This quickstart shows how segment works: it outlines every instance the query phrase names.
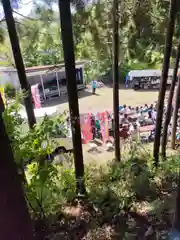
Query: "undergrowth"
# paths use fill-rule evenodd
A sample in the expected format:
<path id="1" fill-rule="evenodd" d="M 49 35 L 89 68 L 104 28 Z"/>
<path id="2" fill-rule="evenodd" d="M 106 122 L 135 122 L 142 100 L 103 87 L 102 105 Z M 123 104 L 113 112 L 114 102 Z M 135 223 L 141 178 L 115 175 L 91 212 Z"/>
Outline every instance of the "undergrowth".
<path id="1" fill-rule="evenodd" d="M 159 235 L 163 227 L 170 228 L 171 218 L 173 212 L 176 186 L 179 169 L 179 159 L 175 156 L 170 156 L 165 162 L 161 161 L 158 169 L 154 168 L 153 160 L 149 153 L 137 148 L 133 154 L 124 158 L 120 163 L 113 161 L 105 165 L 90 164 L 85 166 L 85 179 L 88 196 L 86 200 L 76 200 L 74 169 L 72 163 L 66 166 L 54 165 L 48 162 L 46 166 L 47 176 L 42 183 L 41 178 L 37 177 L 37 172 L 33 172 L 34 176 L 27 186 L 34 189 L 33 193 L 36 199 L 41 199 L 42 209 L 37 205 L 37 201 L 33 206 L 40 216 L 41 209 L 45 214 L 45 220 L 53 219 L 53 223 L 50 221 L 49 229 L 52 235 L 51 228 L 55 223 L 54 235 L 56 233 L 75 236 L 79 230 L 76 225 L 80 225 L 85 231 L 82 235 L 75 239 L 91 239 L 91 235 L 94 236 L 92 239 L 99 237 L 99 232 L 103 231 L 104 226 L 112 228 L 109 237 L 105 237 L 104 232 L 102 239 L 118 239 L 123 234 L 139 234 L 137 224 L 141 225 L 140 229 L 149 222 L 148 217 L 154 226 Z M 166 214 L 166 210 L 168 213 L 165 223 L 162 224 L 162 215 Z M 27 189 L 28 199 L 32 193 L 32 189 L 29 194 Z M 30 208 L 33 218 L 34 214 L 31 207 Z M 116 226 L 116 234 L 113 227 Z M 158 227 L 160 222 L 163 226 Z M 146 216 L 144 220 L 141 215 Z M 135 227 L 132 227 L 133 220 Z"/>
<path id="2" fill-rule="evenodd" d="M 73 160 L 72 155 L 65 155 L 63 164 L 59 161 L 45 160 L 43 156 L 49 156 L 59 143 L 57 136 L 65 134 L 64 114 L 55 119 L 46 117 L 35 126 L 33 130 L 23 131 L 23 119 L 18 115 L 19 105 L 17 100 L 12 105 L 7 107 L 4 113 L 4 118 L 7 132 L 10 140 L 18 170 L 21 177 L 25 195 L 34 225 L 36 239 L 103 239 L 141 239 L 149 226 L 153 226 L 155 232 L 159 239 L 166 237 L 167 229 L 171 227 L 172 216 L 174 209 L 175 192 L 177 187 L 177 179 L 179 171 L 180 162 L 177 156 L 171 156 L 167 157 L 166 161 L 160 161 L 158 168 L 154 168 L 152 155 L 141 146 L 135 144 L 130 152 L 122 157 L 122 161 L 118 162 L 112 161 L 100 166 L 95 164 L 85 165 L 85 181 L 87 193 L 86 199 L 76 199 L 76 184 Z"/>

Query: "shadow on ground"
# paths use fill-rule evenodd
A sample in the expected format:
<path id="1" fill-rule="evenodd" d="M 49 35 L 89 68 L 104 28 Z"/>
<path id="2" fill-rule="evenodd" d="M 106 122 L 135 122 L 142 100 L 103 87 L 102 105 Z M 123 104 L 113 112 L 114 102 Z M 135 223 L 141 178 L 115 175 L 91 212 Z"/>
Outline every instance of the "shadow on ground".
<path id="1" fill-rule="evenodd" d="M 133 91 L 144 92 L 159 92 L 159 89 L 149 88 L 151 89 L 143 89 L 135 90 Z M 125 85 L 124 84 L 120 84 L 119 86 L 119 90 L 126 90 L 133 89 L 131 87 L 127 87 L 129 88 L 125 87 Z M 113 84 L 105 84 L 105 87 L 112 88 L 113 88 Z M 167 86 L 167 91 L 169 89 Z"/>
<path id="2" fill-rule="evenodd" d="M 159 89 L 151 88 L 149 89 L 141 89 L 135 91 L 142 92 L 159 92 Z M 119 84 L 119 89 L 122 90 L 127 90 L 132 89 L 132 87 L 128 87 L 128 88 L 124 85 L 126 84 L 121 84 L 123 83 Z M 109 88 L 113 88 L 113 83 L 104 83 L 104 86 Z M 166 90 L 168 91 L 170 88 L 169 84 L 168 86 L 167 84 Z"/>
<path id="3" fill-rule="evenodd" d="M 51 107 L 62 104 L 68 102 L 68 95 L 63 95 L 65 96 L 61 96 L 58 98 L 53 99 L 49 100 L 46 100 L 42 105 L 42 107 Z M 78 97 L 79 99 L 82 98 L 88 97 L 92 95 L 92 93 L 87 89 L 79 91 L 78 92 Z M 95 94 L 95 95 L 99 96 L 96 94 Z"/>

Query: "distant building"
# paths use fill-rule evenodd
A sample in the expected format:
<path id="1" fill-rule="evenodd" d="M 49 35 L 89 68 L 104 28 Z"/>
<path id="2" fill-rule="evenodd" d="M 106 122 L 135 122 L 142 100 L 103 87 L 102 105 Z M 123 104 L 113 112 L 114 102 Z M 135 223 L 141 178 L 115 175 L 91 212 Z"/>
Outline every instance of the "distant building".
<path id="1" fill-rule="evenodd" d="M 64 63 L 60 63 L 62 64 L 53 65 L 39 66 L 25 68 L 26 72 L 27 79 L 30 85 L 41 84 L 46 84 L 52 80 L 54 79 L 58 79 L 59 87 L 63 86 L 63 88 L 66 84 L 66 78 L 65 67 Z M 0 67 L 0 85 L 10 84 L 16 88 L 16 89 L 20 89 L 20 85 L 16 69 L 12 67 Z M 85 86 L 84 73 L 84 66 L 86 62 L 87 61 L 77 61 L 76 64 L 76 75 L 77 85 Z"/>

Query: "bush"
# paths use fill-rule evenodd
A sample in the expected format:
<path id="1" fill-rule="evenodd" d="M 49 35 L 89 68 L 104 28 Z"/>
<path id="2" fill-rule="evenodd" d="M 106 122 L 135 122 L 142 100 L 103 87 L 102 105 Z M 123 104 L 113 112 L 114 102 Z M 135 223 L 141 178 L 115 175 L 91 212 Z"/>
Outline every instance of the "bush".
<path id="1" fill-rule="evenodd" d="M 15 99 L 16 95 L 16 90 L 12 85 L 8 84 L 6 85 L 4 91 L 5 89 L 5 97 L 8 99 Z"/>
<path id="2" fill-rule="evenodd" d="M 111 223 L 112 219 L 114 224 L 116 219 L 123 211 L 126 213 L 132 211 L 140 212 L 146 211 L 147 215 L 152 212 L 156 215 L 160 208 L 163 213 L 162 204 L 169 195 L 176 190 L 177 184 L 177 180 L 180 164 L 178 157 L 172 155 L 164 161 L 160 162 L 159 167 L 156 169 L 153 164 L 153 159 L 150 153 L 137 144 L 133 150 L 123 157 L 121 162 L 112 162 L 101 166 L 94 164 L 85 165 L 85 181 L 88 194 L 88 200 L 93 206 L 95 210 L 94 216 L 92 216 L 94 223 L 96 220 L 102 223 Z M 26 199 L 33 219 L 42 219 L 49 220 L 50 216 L 58 217 L 62 213 L 65 215 L 64 209 L 71 204 L 76 197 L 76 182 L 72 156 L 65 160 L 65 164 L 60 165 L 47 161 L 41 162 L 40 157 L 51 153 L 58 143 L 58 139 L 54 139 L 54 130 L 57 124 L 61 127 L 60 131 L 64 132 L 64 117 L 60 116 L 56 119 L 52 119 L 47 117 L 38 122 L 34 129 L 26 132 L 23 131 L 23 123 L 18 114 L 19 107 L 17 102 L 13 102 L 13 104 L 9 104 L 4 113 L 4 121 L 14 154 L 15 160 L 19 170 L 25 171 L 25 176 L 24 187 Z M 148 206 L 152 210 L 143 209 L 143 204 Z M 73 219 L 74 223 L 79 220 Z M 99 226 L 98 223 L 93 225 Z"/>

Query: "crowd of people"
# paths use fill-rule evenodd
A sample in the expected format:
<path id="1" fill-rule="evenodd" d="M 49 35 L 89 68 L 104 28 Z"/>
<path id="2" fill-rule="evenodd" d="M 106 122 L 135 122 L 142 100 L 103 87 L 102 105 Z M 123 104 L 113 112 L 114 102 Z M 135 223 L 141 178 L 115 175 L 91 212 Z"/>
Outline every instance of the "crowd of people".
<path id="1" fill-rule="evenodd" d="M 124 105 L 119 107 L 120 115 L 122 117 L 120 121 L 120 125 L 125 124 L 129 125 L 129 132 L 131 132 L 138 127 L 146 126 L 150 125 L 154 126 L 150 132 L 149 138 L 152 140 L 154 140 L 155 132 L 155 128 L 157 113 L 157 107 L 156 103 L 155 105 L 152 104 L 148 106 L 146 103 L 144 106 L 138 106 L 134 108 L 134 107 Z M 180 140 L 180 119 L 178 116 L 177 128 L 176 135 L 176 139 L 179 140 Z M 168 136 L 170 136 L 172 132 L 172 121 L 173 109 L 173 105 L 172 108 L 170 123 L 168 127 Z M 163 121 L 164 121 L 167 110 L 167 104 L 165 104 L 163 113 Z M 133 112 L 135 114 L 132 116 Z"/>
<path id="2" fill-rule="evenodd" d="M 119 106 L 119 133 L 120 137 L 125 138 L 127 138 L 134 133 L 137 134 L 138 132 L 140 137 L 141 131 L 141 129 L 145 136 L 142 137 L 142 142 L 145 138 L 146 140 L 147 141 L 153 141 L 155 136 L 155 128 L 157 113 L 157 108 L 156 104 L 149 104 L 151 105 L 146 104 L 143 106 L 138 106 L 134 107 L 130 106 L 126 106 L 125 103 L 123 106 Z M 92 139 L 99 139 L 103 140 L 101 120 L 98 114 L 97 115 L 91 114 L 90 118 L 90 122 L 92 134 Z M 114 117 L 113 112 L 106 112 L 107 115 L 108 113 L 108 132 L 109 130 L 108 136 L 113 138 L 114 134 Z M 180 123 L 179 121 L 177 128 L 177 134 L 176 138 L 180 140 Z M 68 128 L 69 132 L 68 136 L 72 136 L 72 134 L 70 128 L 70 120 L 68 117 L 69 126 Z M 171 121 L 170 122 L 168 130 L 168 135 L 171 135 Z M 164 115 L 165 117 L 167 107 L 165 104 L 164 111 Z"/>
<path id="3" fill-rule="evenodd" d="M 122 130 L 120 132 L 120 136 L 122 136 L 126 129 L 127 132 L 128 130 L 128 134 L 133 134 L 134 132 L 139 133 L 141 132 L 141 127 L 150 126 L 151 126 L 150 131 L 149 128 L 144 128 L 144 130 L 142 131 L 146 132 L 147 130 L 146 136 L 147 134 L 146 138 L 143 135 L 142 139 L 140 135 L 140 140 L 144 141 L 142 140 L 146 139 L 147 141 L 152 141 L 154 140 L 156 119 L 157 112 L 156 111 L 156 106 L 155 106 L 152 104 L 148 106 L 146 103 L 144 106 L 139 106 L 133 107 L 124 105 L 119 107 L 120 115 L 120 128 L 122 128 Z"/>
<path id="4" fill-rule="evenodd" d="M 153 125 L 153 128 L 150 135 L 151 139 L 154 132 L 154 128 L 156 120 L 156 110 L 152 103 L 149 107 L 146 103 L 144 106 L 142 106 L 134 108 L 133 107 L 124 105 L 119 107 L 119 131 L 120 137 L 124 138 L 128 138 L 129 135 L 133 133 L 138 131 L 141 126 Z M 91 124 L 93 139 L 97 138 L 102 139 L 102 134 L 100 120 L 98 114 L 97 116 L 92 114 L 91 115 Z M 114 121 L 114 117 L 112 112 L 108 112 L 108 124 L 109 136 L 112 137 L 114 136 L 114 127 L 113 129 Z"/>

